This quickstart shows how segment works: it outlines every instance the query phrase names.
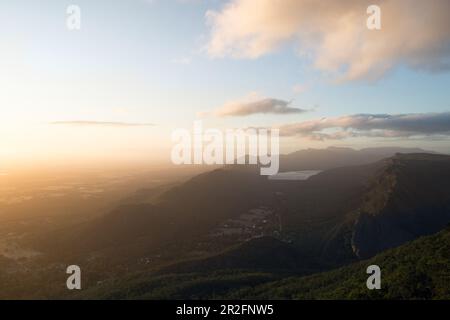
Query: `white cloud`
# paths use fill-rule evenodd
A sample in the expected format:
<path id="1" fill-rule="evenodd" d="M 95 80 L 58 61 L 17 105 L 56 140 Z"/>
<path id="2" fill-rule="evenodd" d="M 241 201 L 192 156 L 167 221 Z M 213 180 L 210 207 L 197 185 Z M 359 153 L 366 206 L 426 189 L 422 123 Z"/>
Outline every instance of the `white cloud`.
<path id="1" fill-rule="evenodd" d="M 431 71 L 447 70 L 450 65 L 450 0 L 380 0 L 376 2 L 380 7 L 382 15 L 382 29 L 374 31 L 366 28 L 367 8 L 374 1 L 358 0 L 324 1 L 308 0 L 286 0 L 282 1 L 264 0 L 231 0 L 218 11 L 208 11 L 206 16 L 211 29 L 211 34 L 207 47 L 208 53 L 214 57 L 256 58 L 275 51 L 288 42 L 296 43 L 300 56 L 311 57 L 314 66 L 340 80 L 377 79 L 397 65 L 405 64 L 413 68 Z"/>

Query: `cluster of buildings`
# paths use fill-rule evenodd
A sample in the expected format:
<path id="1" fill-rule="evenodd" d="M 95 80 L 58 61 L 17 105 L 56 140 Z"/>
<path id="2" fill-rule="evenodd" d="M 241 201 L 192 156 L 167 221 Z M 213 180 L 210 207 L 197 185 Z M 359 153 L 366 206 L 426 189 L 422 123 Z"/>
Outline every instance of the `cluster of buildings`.
<path id="1" fill-rule="evenodd" d="M 225 238 L 232 238 L 236 241 L 246 241 L 255 238 L 265 236 L 273 235 L 279 231 L 279 219 L 277 215 L 273 210 L 266 207 L 261 207 L 252 209 L 245 213 L 235 218 L 226 220 L 226 221 L 212 231 L 209 236 L 216 239 Z"/>

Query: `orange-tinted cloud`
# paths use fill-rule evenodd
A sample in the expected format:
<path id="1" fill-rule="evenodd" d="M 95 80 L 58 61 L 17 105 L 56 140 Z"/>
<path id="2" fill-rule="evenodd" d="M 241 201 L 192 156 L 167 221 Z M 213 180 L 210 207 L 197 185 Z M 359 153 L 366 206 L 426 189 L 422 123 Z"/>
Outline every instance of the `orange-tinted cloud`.
<path id="1" fill-rule="evenodd" d="M 310 59 L 314 66 L 341 81 L 377 79 L 396 66 L 404 64 L 413 68 L 434 71 L 448 70 L 450 66 L 450 0 L 381 0 L 377 1 L 353 0 L 326 1 L 306 0 L 231 0 L 218 11 L 209 11 L 206 16 L 212 31 L 207 47 L 208 53 L 214 57 L 256 58 L 275 51 L 285 43 L 292 42 L 297 45 L 299 55 Z M 375 3 L 381 7 L 382 30 L 369 30 L 366 25 L 368 15 L 366 11 L 368 6 Z"/>
<path id="2" fill-rule="evenodd" d="M 291 107 L 291 102 L 279 99 L 263 97 L 257 94 L 251 94 L 242 99 L 225 103 L 224 105 L 212 112 L 208 113 L 203 113 L 200 115 L 207 115 L 211 114 L 218 117 L 241 117 L 256 114 L 295 114 L 307 112 L 309 110 L 293 107 Z"/>

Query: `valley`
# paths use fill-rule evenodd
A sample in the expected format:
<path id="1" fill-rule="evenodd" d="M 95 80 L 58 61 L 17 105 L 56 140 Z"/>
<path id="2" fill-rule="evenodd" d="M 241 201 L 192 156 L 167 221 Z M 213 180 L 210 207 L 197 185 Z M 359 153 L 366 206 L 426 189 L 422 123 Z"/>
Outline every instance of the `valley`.
<path id="1" fill-rule="evenodd" d="M 397 154 L 373 162 L 330 168 L 316 166 L 306 168 L 316 172 L 306 179 L 273 180 L 259 175 L 257 166 L 230 166 L 201 172 L 162 178 L 152 184 L 141 173 L 129 180 L 118 178 L 116 183 L 100 182 L 83 186 L 83 190 L 99 190 L 96 205 L 84 204 L 89 208 L 82 214 L 58 214 L 57 202 L 46 201 L 45 205 L 53 211 L 27 219 L 5 219 L 1 227 L 0 264 L 5 285 L 4 296 L 22 298 L 153 298 L 200 298 L 252 296 L 260 291 L 251 291 L 249 287 L 282 286 L 284 279 L 299 279 L 353 265 L 420 238 L 443 230 L 450 221 L 450 156 L 423 153 Z M 83 270 L 83 289 L 79 293 L 65 290 L 65 266 L 76 263 Z M 47 187 L 39 187 L 44 193 L 67 192 L 70 182 L 65 182 L 63 190 L 54 183 Z M 302 161 L 293 171 L 305 169 Z M 74 200 L 74 208 L 80 208 L 80 200 Z M 71 210 L 66 201 L 64 213 Z M 156 175 L 152 172 L 150 180 L 155 180 Z M 310 297 L 323 297 L 319 294 Z"/>

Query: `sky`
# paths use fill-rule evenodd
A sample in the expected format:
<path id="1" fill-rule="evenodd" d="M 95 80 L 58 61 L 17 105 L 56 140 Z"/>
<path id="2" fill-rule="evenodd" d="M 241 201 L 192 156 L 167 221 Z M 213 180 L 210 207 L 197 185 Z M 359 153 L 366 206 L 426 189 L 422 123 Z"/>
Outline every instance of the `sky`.
<path id="1" fill-rule="evenodd" d="M 148 161 L 163 162 L 170 158 L 171 132 L 178 128 L 192 129 L 194 120 L 202 119 L 205 127 L 219 128 L 254 127 L 274 127 L 282 129 L 281 152 L 314 147 L 345 146 L 357 148 L 391 145 L 423 148 L 450 153 L 450 3 L 446 0 L 387 0 L 375 1 L 345 0 L 337 2 L 304 0 L 95 0 L 51 0 L 34 1 L 16 0 L 0 2 L 0 166 L 31 163 L 68 162 Z M 366 10 L 370 4 L 378 4 L 381 10 L 381 30 L 369 30 L 365 24 L 369 15 Z M 81 10 L 81 30 L 68 30 L 66 8 L 76 4 Z"/>

